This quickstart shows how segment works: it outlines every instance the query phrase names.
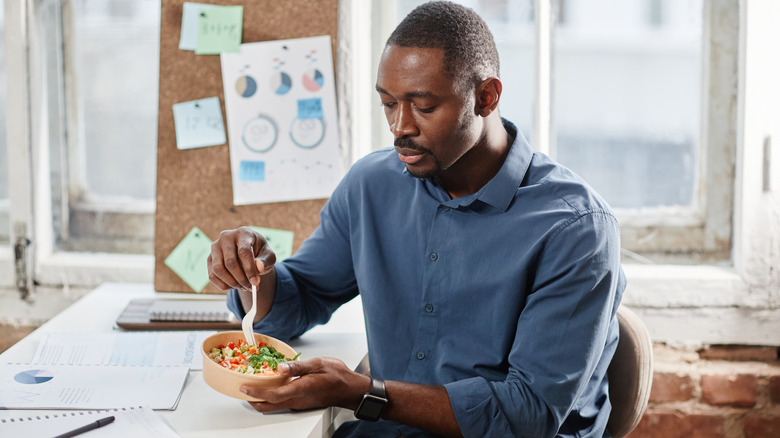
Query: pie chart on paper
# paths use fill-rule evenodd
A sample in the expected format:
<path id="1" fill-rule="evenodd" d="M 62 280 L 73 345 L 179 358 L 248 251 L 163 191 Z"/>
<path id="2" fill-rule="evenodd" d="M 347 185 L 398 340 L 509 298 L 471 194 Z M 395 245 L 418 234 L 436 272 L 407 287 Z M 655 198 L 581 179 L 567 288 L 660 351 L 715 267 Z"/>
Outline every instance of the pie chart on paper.
<path id="1" fill-rule="evenodd" d="M 290 77 L 287 73 L 282 72 L 278 72 L 273 75 L 271 79 L 271 89 L 278 95 L 284 95 L 288 93 L 291 89 L 292 85 L 292 81 Z"/>
<path id="2" fill-rule="evenodd" d="M 34 369 L 32 370 L 28 370 L 18 373 L 14 376 L 14 380 L 19 383 L 26 384 L 38 384 L 48 382 L 54 378 L 53 374 L 49 371 L 45 370 L 38 370 Z"/>
<path id="3" fill-rule="evenodd" d="M 236 80 L 235 88 L 238 94 L 243 97 L 246 98 L 253 96 L 257 90 L 257 83 L 252 77 L 247 75 L 243 75 Z"/>
<path id="4" fill-rule="evenodd" d="M 317 69 L 311 69 L 306 72 L 303 76 L 302 81 L 305 88 L 310 91 L 315 92 L 321 89 L 324 84 L 324 75 Z"/>

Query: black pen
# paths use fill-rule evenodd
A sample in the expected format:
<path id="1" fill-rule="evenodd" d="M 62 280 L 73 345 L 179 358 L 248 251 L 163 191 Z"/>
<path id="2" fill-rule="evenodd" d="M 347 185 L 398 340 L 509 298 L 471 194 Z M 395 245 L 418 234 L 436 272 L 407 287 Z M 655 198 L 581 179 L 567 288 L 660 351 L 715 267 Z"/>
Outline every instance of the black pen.
<path id="1" fill-rule="evenodd" d="M 73 437 L 88 431 L 93 430 L 111 423 L 115 420 L 115 416 L 108 416 L 110 417 L 103 418 L 91 423 L 76 429 L 54 437 L 55 438 L 66 438 Z"/>

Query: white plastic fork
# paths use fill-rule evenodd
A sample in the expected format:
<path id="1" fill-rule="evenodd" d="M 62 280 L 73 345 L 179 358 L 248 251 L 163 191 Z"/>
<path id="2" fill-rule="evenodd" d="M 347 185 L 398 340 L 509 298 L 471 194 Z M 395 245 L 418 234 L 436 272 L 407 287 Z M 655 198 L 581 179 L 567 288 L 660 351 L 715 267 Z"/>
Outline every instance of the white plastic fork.
<path id="1" fill-rule="evenodd" d="M 253 328 L 253 324 L 256 313 L 257 299 L 257 290 L 256 286 L 252 283 L 252 305 L 251 309 L 247 312 L 242 321 L 242 329 L 248 345 L 256 345 L 255 340 Z"/>

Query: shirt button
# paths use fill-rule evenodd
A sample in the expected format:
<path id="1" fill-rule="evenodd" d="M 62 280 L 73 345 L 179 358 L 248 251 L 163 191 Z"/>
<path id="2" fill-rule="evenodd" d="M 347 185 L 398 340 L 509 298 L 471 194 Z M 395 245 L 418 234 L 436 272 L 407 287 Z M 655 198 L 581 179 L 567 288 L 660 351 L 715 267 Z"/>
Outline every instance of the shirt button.
<path id="1" fill-rule="evenodd" d="M 443 211 L 448 212 L 450 209 L 451 208 L 447 206 L 443 206 Z"/>
<path id="2" fill-rule="evenodd" d="M 434 308 L 435 307 L 431 304 L 427 304 L 425 307 L 425 311 L 429 313 L 433 312 Z"/>
<path id="3" fill-rule="evenodd" d="M 425 356 L 424 352 L 420 351 L 419 351 L 416 356 L 418 360 L 421 360 L 425 358 Z"/>
<path id="4" fill-rule="evenodd" d="M 432 261 L 436 261 L 438 258 L 438 254 L 436 252 L 432 252 L 430 255 L 430 260 Z"/>

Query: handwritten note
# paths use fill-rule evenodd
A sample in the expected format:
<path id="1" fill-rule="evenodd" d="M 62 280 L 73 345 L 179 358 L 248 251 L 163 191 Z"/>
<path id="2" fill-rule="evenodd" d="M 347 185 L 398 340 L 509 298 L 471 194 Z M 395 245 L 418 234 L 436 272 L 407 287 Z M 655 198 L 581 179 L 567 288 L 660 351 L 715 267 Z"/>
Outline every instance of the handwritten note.
<path id="1" fill-rule="evenodd" d="M 218 8 L 218 5 L 205 4 L 192 2 L 184 2 L 182 9 L 182 21 L 180 34 L 179 49 L 193 51 L 197 49 L 198 35 L 198 30 L 199 12 L 201 8 Z"/>
<path id="2" fill-rule="evenodd" d="M 245 161 L 240 162 L 239 179 L 243 181 L 265 181 L 265 161 Z"/>
<path id="3" fill-rule="evenodd" d="M 292 255 L 294 237 L 294 233 L 292 231 L 260 227 L 252 226 L 251 228 L 261 233 L 265 237 L 274 253 L 276 254 L 277 262 L 281 261 Z"/>
<path id="4" fill-rule="evenodd" d="M 207 260 L 211 247 L 211 241 L 198 227 L 193 227 L 180 243 L 173 250 L 166 259 L 164 263 L 189 285 L 194 291 L 200 293 L 209 282 L 207 264 Z"/>
<path id="5" fill-rule="evenodd" d="M 200 8 L 198 14 L 198 26 L 197 45 L 195 51 L 196 54 L 215 54 L 235 52 L 239 52 L 242 36 L 243 10 L 243 6 L 222 6 L 214 7 Z"/>
<path id="6" fill-rule="evenodd" d="M 219 97 L 211 97 L 198 100 L 178 103 L 173 105 L 174 120 L 177 144 L 177 149 L 188 149 L 208 146 L 219 145 L 226 143 L 226 138 Z"/>
<path id="7" fill-rule="evenodd" d="M 320 98 L 311 98 L 307 99 L 301 99 L 297 101 L 298 115 L 298 119 L 323 118 L 322 102 Z"/>

